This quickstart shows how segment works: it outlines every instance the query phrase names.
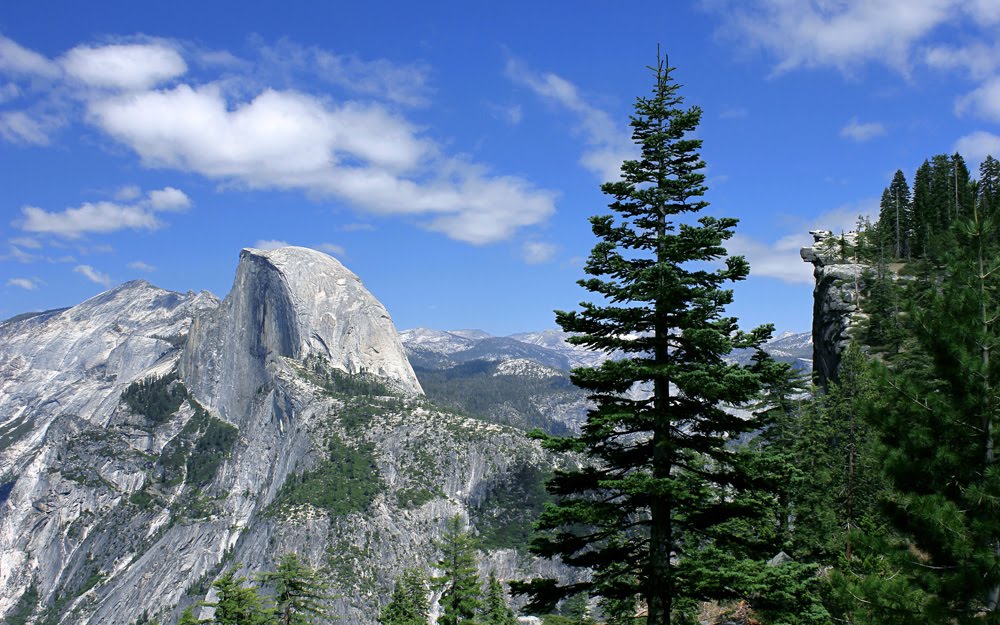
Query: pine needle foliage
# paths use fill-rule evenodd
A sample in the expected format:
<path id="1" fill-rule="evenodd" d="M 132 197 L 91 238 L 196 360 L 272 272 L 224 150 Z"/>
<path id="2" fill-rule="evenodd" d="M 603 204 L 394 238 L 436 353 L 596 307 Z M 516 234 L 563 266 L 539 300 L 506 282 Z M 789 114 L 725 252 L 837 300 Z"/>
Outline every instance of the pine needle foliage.
<path id="1" fill-rule="evenodd" d="M 734 299 L 728 284 L 745 279 L 750 269 L 744 257 L 728 255 L 723 243 L 732 237 L 737 219 L 696 215 L 708 207 L 700 139 L 691 137 L 702 117 L 699 107 L 686 108 L 668 63 L 659 57 L 653 71 L 652 94 L 637 98 L 630 126 L 640 156 L 621 165 L 621 180 L 602 185 L 612 213 L 590 218 L 597 240 L 584 270 L 591 276 L 578 283 L 599 299 L 573 312 L 557 312 L 557 322 L 581 346 L 625 355 L 597 367 L 573 370 L 573 382 L 587 391 L 595 406 L 577 438 L 544 437 L 547 449 L 582 453 L 589 460 L 582 469 L 557 472 L 548 487 L 558 500 L 542 513 L 532 548 L 537 554 L 592 571 L 590 580 L 560 586 L 553 580 L 534 580 L 517 588 L 532 595 L 533 607 L 542 609 L 567 596 L 586 590 L 621 615 L 633 614 L 640 601 L 648 606 L 648 625 L 682 622 L 697 600 L 741 592 L 733 586 L 712 588 L 700 581 L 714 569 L 719 551 L 705 548 L 724 538 L 721 530 L 730 520 L 756 514 L 737 493 L 754 487 L 753 481 L 742 469 L 730 442 L 760 425 L 754 420 L 735 416 L 721 406 L 747 404 L 760 392 L 765 376 L 762 370 L 728 363 L 722 358 L 735 348 L 758 348 L 772 333 L 768 325 L 745 334 L 724 310 Z"/>
<path id="2" fill-rule="evenodd" d="M 317 570 L 309 566 L 296 553 L 286 553 L 280 558 L 274 571 L 262 573 L 257 576 L 258 581 L 263 585 L 273 588 L 272 600 L 275 605 L 275 613 L 277 625 L 309 625 L 331 619 L 329 585 Z"/>
<path id="3" fill-rule="evenodd" d="M 904 352 L 887 366 L 879 366 L 868 414 L 871 425 L 878 432 L 885 472 L 893 490 L 885 506 L 893 533 L 882 537 L 869 557 L 877 559 L 876 572 L 860 579 L 851 589 L 859 622 L 886 623 L 1000 623 L 1000 472 L 994 452 L 1000 424 L 1000 266 L 995 222 L 976 211 L 957 220 L 950 233 L 958 243 L 942 254 L 944 270 L 938 279 L 913 284 L 906 324 L 912 338 Z"/>

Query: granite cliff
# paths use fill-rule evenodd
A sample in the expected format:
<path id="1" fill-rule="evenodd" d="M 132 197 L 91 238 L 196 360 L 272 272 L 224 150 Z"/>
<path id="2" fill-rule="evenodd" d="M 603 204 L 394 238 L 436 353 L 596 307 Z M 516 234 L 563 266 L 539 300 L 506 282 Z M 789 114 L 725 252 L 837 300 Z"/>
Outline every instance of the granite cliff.
<path id="1" fill-rule="evenodd" d="M 172 293 L 142 282 L 130 282 L 69 309 L 19 317 L 0 324 L 0 618 L 26 614 L 29 622 L 122 625 L 150 617 L 173 623 L 180 609 L 210 596 L 210 582 L 232 563 L 241 562 L 247 573 L 269 569 L 279 554 L 294 550 L 328 573 L 340 598 L 334 608 L 350 623 L 371 623 L 399 570 L 434 560 L 434 541 L 448 516 L 464 515 L 487 545 L 480 565 L 506 579 L 542 567 L 518 551 L 533 512 L 525 502 L 541 505 L 540 486 L 553 461 L 520 431 L 442 410 L 426 401 L 387 312 L 350 271 L 328 256 L 301 247 L 242 251 L 231 293 L 221 302 L 209 293 Z"/>

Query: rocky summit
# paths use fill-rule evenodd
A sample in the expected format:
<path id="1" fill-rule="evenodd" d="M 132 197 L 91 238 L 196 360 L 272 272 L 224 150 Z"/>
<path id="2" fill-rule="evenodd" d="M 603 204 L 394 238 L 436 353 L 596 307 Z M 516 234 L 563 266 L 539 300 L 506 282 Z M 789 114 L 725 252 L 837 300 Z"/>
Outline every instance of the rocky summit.
<path id="1" fill-rule="evenodd" d="M 243 249 L 231 292 L 222 302 L 208 293 L 173 293 L 140 281 L 128 283 L 68 309 L 17 317 L 0 324 L 0 615 L 48 624 L 129 624 L 147 618 L 173 623 L 183 608 L 211 598 L 211 582 L 236 562 L 246 574 L 272 569 L 278 556 L 292 550 L 329 574 L 344 623 L 372 623 L 398 574 L 406 567 L 424 567 L 435 558 L 434 542 L 449 516 L 466 516 L 484 546 L 480 567 L 503 578 L 529 574 L 542 566 L 522 554 L 532 517 L 545 498 L 542 483 L 553 463 L 522 431 L 439 408 L 425 398 L 389 315 L 354 274 L 329 256 L 304 248 L 287 247 L 271 251 Z"/>

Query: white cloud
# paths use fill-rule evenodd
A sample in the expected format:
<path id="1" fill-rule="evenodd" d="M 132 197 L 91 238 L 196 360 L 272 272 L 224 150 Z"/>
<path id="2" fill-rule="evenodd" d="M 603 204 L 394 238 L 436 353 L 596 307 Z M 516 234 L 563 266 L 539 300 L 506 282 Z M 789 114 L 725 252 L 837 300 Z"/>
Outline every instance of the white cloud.
<path id="1" fill-rule="evenodd" d="M 942 70 L 965 69 L 973 79 L 981 80 L 990 76 L 1000 67 L 1000 43 L 989 45 L 979 42 L 973 42 L 964 46 L 958 47 L 938 45 L 928 48 L 924 54 L 924 60 L 931 67 Z"/>
<path id="2" fill-rule="evenodd" d="M 587 169 L 595 173 L 601 181 L 619 180 L 620 176 L 620 167 L 623 161 L 637 157 L 637 147 L 632 143 L 628 126 L 616 123 L 609 114 L 585 101 L 574 84 L 553 73 L 540 74 L 529 69 L 515 59 L 509 59 L 506 64 L 506 75 L 515 83 L 529 88 L 540 97 L 573 113 L 577 121 L 577 131 L 584 137 L 587 147 L 579 162 Z"/>
<path id="3" fill-rule="evenodd" d="M 26 278 L 11 278 L 5 283 L 9 286 L 15 286 L 29 291 L 36 290 L 38 285 L 33 280 Z"/>
<path id="4" fill-rule="evenodd" d="M 101 272 L 88 265 L 79 265 L 74 267 L 73 271 L 82 275 L 92 282 L 108 287 L 112 284 L 113 280 L 109 275 Z"/>
<path id="5" fill-rule="evenodd" d="M 963 136 L 956 141 L 953 150 L 963 155 L 974 169 L 984 160 L 987 155 L 991 155 L 995 157 L 1000 157 L 1000 136 L 984 131 L 977 131 L 967 135 Z"/>
<path id="6" fill-rule="evenodd" d="M 289 246 L 289 242 L 282 240 L 257 240 L 252 247 L 267 251 Z"/>
<path id="7" fill-rule="evenodd" d="M 346 257 L 346 251 L 344 247 L 340 245 L 332 243 L 322 243 L 315 246 L 315 249 L 322 251 L 332 256 L 339 257 Z"/>
<path id="8" fill-rule="evenodd" d="M 884 63 L 904 73 L 909 71 L 914 46 L 938 26 L 954 18 L 961 4 L 958 0 L 839 0 L 833 1 L 767 0 L 751 3 L 734 0 L 704 0 L 702 5 L 726 19 L 725 32 L 733 37 L 760 47 L 775 55 L 779 61 L 775 71 L 779 73 L 803 67 L 831 66 L 848 73 L 858 64 L 870 61 Z"/>
<path id="9" fill-rule="evenodd" d="M 878 200 L 866 199 L 858 202 L 846 204 L 821 214 L 812 221 L 793 224 L 797 230 L 772 242 L 764 242 L 737 233 L 728 242 L 726 246 L 730 254 L 746 256 L 751 268 L 751 277 L 769 277 L 793 284 L 813 284 L 813 267 L 802 260 L 799 252 L 802 247 L 812 245 L 813 241 L 808 232 L 819 229 L 829 230 L 835 233 L 855 230 L 859 216 L 863 216 L 872 219 L 877 215 Z"/>
<path id="10" fill-rule="evenodd" d="M 842 138 L 846 138 L 858 142 L 864 142 L 876 137 L 886 135 L 886 130 L 882 123 L 874 122 L 862 123 L 855 117 L 850 120 L 846 125 L 842 127 L 839 134 Z"/>
<path id="11" fill-rule="evenodd" d="M 108 233 L 123 229 L 141 229 L 154 230 L 161 225 L 154 215 L 137 206 L 116 204 L 112 202 L 101 202 L 93 203 L 87 202 L 76 208 L 68 208 L 61 212 L 48 212 L 39 207 L 27 206 L 22 208 L 23 221 L 19 226 L 24 230 L 31 232 L 53 234 L 69 238 L 77 238 L 87 233 Z"/>
<path id="12" fill-rule="evenodd" d="M 14 238 L 9 241 L 10 244 L 29 249 L 42 249 L 42 244 L 36 239 L 28 237 L 20 237 L 18 238 Z"/>
<path id="13" fill-rule="evenodd" d="M 744 119 L 749 116 L 749 112 L 746 108 L 740 107 L 731 107 L 722 110 L 719 115 L 720 118 L 725 119 Z"/>
<path id="14" fill-rule="evenodd" d="M 424 225 L 458 240 L 480 244 L 509 238 L 517 228 L 538 223 L 554 213 L 554 194 L 515 177 L 492 176 L 482 167 L 442 155 L 438 145 L 419 136 L 412 124 L 377 105 L 346 104 L 330 105 L 300 92 L 267 90 L 246 103 L 229 102 L 218 84 L 194 88 L 182 84 L 174 89 L 96 100 L 90 104 L 90 117 L 98 126 L 136 151 L 146 165 L 194 171 L 210 178 L 238 182 L 249 188 L 301 189 L 315 194 L 339 196 L 357 208 L 380 214 L 424 215 L 430 218 Z"/>
<path id="15" fill-rule="evenodd" d="M 155 271 L 156 267 L 152 265 L 146 263 L 142 261 L 135 261 L 128 263 L 128 267 L 135 270 L 144 272 L 149 273 Z"/>
<path id="16" fill-rule="evenodd" d="M 162 189 L 150 191 L 148 195 L 150 207 L 156 211 L 183 211 L 190 207 L 192 203 L 189 197 L 181 190 L 171 187 L 166 187 Z"/>
<path id="17" fill-rule="evenodd" d="M 127 229 L 155 230 L 164 224 L 156 217 L 156 212 L 176 211 L 185 209 L 191 205 L 190 199 L 181 191 L 172 187 L 150 191 L 145 199 L 127 204 L 105 201 L 84 203 L 78 207 L 68 208 L 60 212 L 50 212 L 38 207 L 26 206 L 22 208 L 22 219 L 14 224 L 28 232 L 51 234 L 70 239 L 77 239 L 88 233 L 109 233 Z"/>
<path id="18" fill-rule="evenodd" d="M 291 89 L 260 88 L 262 82 L 273 78 L 280 84 L 305 84 L 315 89 L 317 79 L 397 104 L 427 104 L 429 67 L 420 63 L 397 64 L 384 59 L 370 60 L 287 44 L 261 49 L 258 62 L 248 65 L 226 53 L 207 54 L 193 45 L 159 41 L 108 45 L 80 45 L 53 61 L 0 37 L 0 49 L 14 54 L 0 54 L 0 71 L 70 78 L 60 93 L 77 99 L 86 110 L 86 121 L 136 152 L 147 167 L 180 169 L 243 188 L 298 190 L 317 198 L 337 198 L 364 214 L 413 216 L 418 224 L 462 241 L 481 245 L 509 238 L 522 227 L 538 224 L 554 213 L 556 192 L 539 188 L 523 178 L 493 174 L 486 166 L 452 155 L 393 108 L 370 102 L 341 102 Z M 67 236 L 159 225 L 152 213 L 167 207 L 156 193 L 141 202 L 119 194 L 117 202 L 50 213 L 32 208 L 27 222 Z M 45 144 L 55 123 L 23 112 L 0 117 L 0 137 L 23 143 Z M 214 82 L 161 86 L 187 73 L 185 55 L 206 70 L 229 72 Z M 69 223 L 74 216 L 104 217 L 96 227 Z M 74 110 L 53 95 L 51 105 L 61 112 Z M 176 209 L 184 205 L 177 195 Z"/>
<path id="19" fill-rule="evenodd" d="M 177 51 L 162 44 L 117 44 L 95 47 L 80 46 L 72 49 L 60 60 L 67 74 L 89 86 L 133 90 L 148 88 L 184 74 L 188 70 L 185 61 Z"/>
<path id="20" fill-rule="evenodd" d="M 21 94 L 20 88 L 14 83 L 7 83 L 0 86 L 0 103 L 7 102 L 16 98 Z"/>
<path id="21" fill-rule="evenodd" d="M 523 244 L 521 251 L 523 261 L 528 264 L 541 264 L 551 261 L 554 257 L 557 251 L 557 247 L 553 244 L 537 241 L 530 241 Z"/>
<path id="22" fill-rule="evenodd" d="M 275 45 L 261 47 L 260 52 L 266 65 L 270 65 L 283 72 L 296 71 L 308 73 L 330 83 L 364 95 L 373 96 L 409 106 L 422 106 L 428 104 L 430 67 L 422 62 L 401 64 L 384 59 L 366 60 L 353 55 L 341 55 L 317 48 L 299 46 L 288 41 L 282 41 Z"/>
<path id="23" fill-rule="evenodd" d="M 59 66 L 44 56 L 21 46 L 8 38 L 0 36 L 0 71 L 5 72 L 55 78 L 61 74 Z"/>
<path id="24" fill-rule="evenodd" d="M 523 118 L 523 110 L 522 106 L 518 104 L 512 105 L 503 105 L 487 102 L 485 106 L 493 117 L 510 125 L 515 126 L 521 122 Z"/>
<path id="25" fill-rule="evenodd" d="M 0 136 L 13 143 L 44 146 L 50 143 L 49 134 L 64 124 L 60 119 L 49 115 L 40 115 L 29 113 L 25 111 L 7 111 L 0 114 Z"/>
<path id="26" fill-rule="evenodd" d="M 141 196 L 142 194 L 141 188 L 137 185 L 126 185 L 119 188 L 114 195 L 114 199 L 122 201 L 131 201 Z"/>
<path id="27" fill-rule="evenodd" d="M 974 18 L 976 22 L 982 25 L 991 25 L 1000 23 L 1000 0 L 966 0 L 963 4 L 966 11 Z"/>
<path id="28" fill-rule="evenodd" d="M 957 100 L 955 110 L 958 115 L 970 114 L 994 121 L 1000 122 L 1000 76 L 994 76 L 981 84 L 978 88 Z"/>

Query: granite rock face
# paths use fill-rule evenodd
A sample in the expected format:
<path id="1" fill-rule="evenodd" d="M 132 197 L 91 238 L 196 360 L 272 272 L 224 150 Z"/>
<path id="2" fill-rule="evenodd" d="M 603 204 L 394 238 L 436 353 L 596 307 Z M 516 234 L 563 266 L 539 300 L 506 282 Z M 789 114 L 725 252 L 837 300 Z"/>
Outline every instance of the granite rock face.
<path id="1" fill-rule="evenodd" d="M 859 324 L 865 317 L 860 307 L 861 293 L 865 290 L 864 276 L 867 265 L 855 261 L 843 249 L 855 246 L 857 234 L 852 232 L 839 237 L 826 230 L 816 230 L 810 232 L 814 239 L 814 245 L 800 249 L 803 261 L 813 264 L 815 280 L 813 315 L 813 366 L 814 382 L 824 387 L 830 382 L 836 380 L 841 354 L 848 345 Z"/>
<path id="2" fill-rule="evenodd" d="M 209 293 L 171 293 L 142 282 L 128 283 L 67 310 L 20 317 L 0 324 L 0 620 L 20 609 L 47 623 L 125 625 L 146 616 L 174 623 L 182 608 L 210 596 L 211 582 L 234 562 L 242 562 L 246 574 L 269 569 L 281 552 L 294 551 L 330 573 L 344 625 L 372 623 L 400 570 L 434 561 L 436 540 L 448 517 L 460 513 L 483 536 L 510 536 L 511 502 L 524 503 L 523 492 L 534 490 L 554 462 L 523 432 L 439 410 L 424 399 L 388 314 L 352 273 L 330 257 L 300 247 L 269 251 L 243 250 L 231 293 L 221 302 Z M 483 555 L 481 566 L 507 578 L 547 567 L 497 539 Z M 23 593 L 31 585 L 39 592 L 39 604 L 26 604 Z"/>

